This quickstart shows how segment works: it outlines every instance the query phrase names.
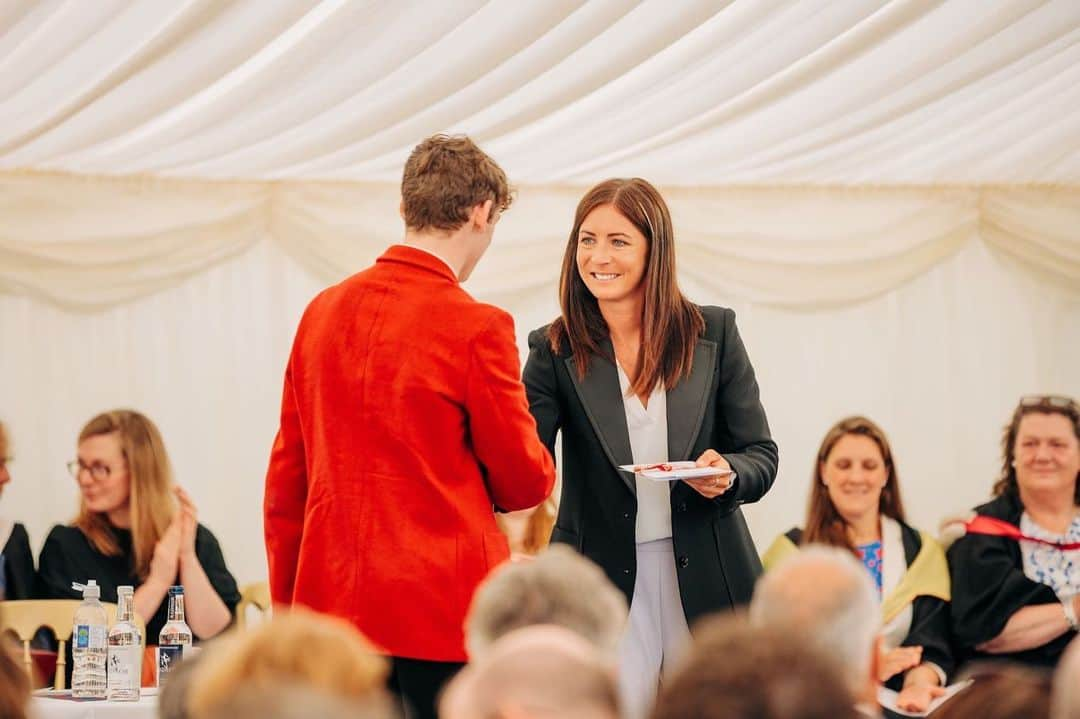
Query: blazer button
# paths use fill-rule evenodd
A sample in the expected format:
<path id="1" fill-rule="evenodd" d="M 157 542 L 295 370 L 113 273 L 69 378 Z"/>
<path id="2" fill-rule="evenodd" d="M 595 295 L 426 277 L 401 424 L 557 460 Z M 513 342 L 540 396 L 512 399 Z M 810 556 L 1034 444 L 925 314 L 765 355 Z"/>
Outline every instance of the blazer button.
<path id="1" fill-rule="evenodd" d="M 623 514 L 623 518 L 626 520 L 630 520 L 631 518 L 631 514 L 627 512 Z"/>
<path id="2" fill-rule="evenodd" d="M 622 570 L 624 575 L 629 575 L 631 574 L 631 570 L 629 568 L 626 568 Z"/>
<path id="3" fill-rule="evenodd" d="M 687 510 L 687 505 L 684 501 L 678 505 L 678 511 L 682 512 L 686 512 Z"/>
<path id="4" fill-rule="evenodd" d="M 682 556 L 678 559 L 680 568 L 686 568 L 689 564 L 689 560 L 687 556 Z"/>

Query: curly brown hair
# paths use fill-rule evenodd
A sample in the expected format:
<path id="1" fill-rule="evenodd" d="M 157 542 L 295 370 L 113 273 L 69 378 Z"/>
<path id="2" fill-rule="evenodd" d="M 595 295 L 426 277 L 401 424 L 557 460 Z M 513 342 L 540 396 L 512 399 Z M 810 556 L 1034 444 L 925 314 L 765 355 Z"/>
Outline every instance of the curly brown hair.
<path id="1" fill-rule="evenodd" d="M 414 231 L 429 230 L 454 231 L 468 220 L 470 209 L 492 199 L 491 218 L 509 208 L 513 199 L 513 191 L 503 170 L 468 137 L 438 134 L 428 138 L 415 147 L 405 164 L 401 185 L 402 212 L 407 228 Z"/>
<path id="2" fill-rule="evenodd" d="M 1075 435 L 1080 442 L 1080 405 L 1070 397 L 1055 395 L 1034 395 L 1021 398 L 1008 424 L 1004 427 L 1001 440 L 1002 458 L 1001 470 L 992 490 L 994 497 L 1008 493 L 1018 497 L 1019 491 L 1014 465 L 1015 455 L 1015 444 L 1021 421 L 1027 414 L 1057 414 L 1065 417 L 1071 421 Z M 1073 500 L 1080 505 L 1080 475 L 1078 475 Z"/>

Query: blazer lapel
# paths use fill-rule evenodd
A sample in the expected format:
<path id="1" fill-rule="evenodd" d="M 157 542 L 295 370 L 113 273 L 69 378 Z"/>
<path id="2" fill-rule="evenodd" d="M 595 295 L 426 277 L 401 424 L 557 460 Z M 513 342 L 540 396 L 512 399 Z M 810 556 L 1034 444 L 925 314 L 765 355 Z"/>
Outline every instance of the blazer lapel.
<path id="1" fill-rule="evenodd" d="M 691 375 L 667 392 L 667 418 L 669 459 L 673 461 L 697 459 L 688 455 L 700 431 L 716 367 L 717 343 L 704 339 L 698 339 L 695 347 Z"/>
<path id="2" fill-rule="evenodd" d="M 588 418 L 605 453 L 617 473 L 631 492 L 637 495 L 633 475 L 618 469 L 618 465 L 633 464 L 633 458 L 629 437 L 623 400 L 616 367 L 607 359 L 595 356 L 584 379 L 579 379 L 572 356 L 564 360 L 570 377 Z"/>

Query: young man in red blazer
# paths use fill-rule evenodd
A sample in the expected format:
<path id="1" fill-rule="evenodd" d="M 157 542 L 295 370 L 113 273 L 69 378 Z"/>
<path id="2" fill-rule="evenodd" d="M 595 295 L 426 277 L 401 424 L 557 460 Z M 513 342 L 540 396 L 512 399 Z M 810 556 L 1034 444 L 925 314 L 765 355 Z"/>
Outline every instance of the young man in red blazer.
<path id="1" fill-rule="evenodd" d="M 264 524 L 272 596 L 277 605 L 299 604 L 350 620 L 392 659 L 392 682 L 419 717 L 435 717 L 434 698 L 439 688 L 465 661 L 463 621 L 475 588 L 493 567 L 509 558 L 508 543 L 496 526 L 493 507 L 511 511 L 537 505 L 549 495 L 554 483 L 553 459 L 539 439 L 522 386 L 512 318 L 503 310 L 475 301 L 461 287 L 490 243 L 496 221 L 512 200 L 505 173 L 468 138 L 437 135 L 417 145 L 405 165 L 400 210 L 406 226 L 404 243 L 390 247 L 373 266 L 322 292 L 312 301 L 301 320 L 286 370 L 280 426 L 272 451 L 265 487 Z"/>

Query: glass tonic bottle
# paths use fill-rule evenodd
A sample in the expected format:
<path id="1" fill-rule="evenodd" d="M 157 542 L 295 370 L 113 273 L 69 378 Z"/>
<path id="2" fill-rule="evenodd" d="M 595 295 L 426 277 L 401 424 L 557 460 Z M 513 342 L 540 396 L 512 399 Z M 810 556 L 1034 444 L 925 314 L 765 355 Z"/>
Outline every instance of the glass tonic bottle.
<path id="1" fill-rule="evenodd" d="M 142 639 L 138 628 L 134 621 L 133 586 L 119 586 L 118 591 L 118 602 L 115 622 L 108 632 L 107 693 L 109 701 L 137 701 L 140 697 L 142 657 Z"/>
<path id="2" fill-rule="evenodd" d="M 168 620 L 161 630 L 159 636 L 157 675 L 158 686 L 161 686 L 171 668 L 182 659 L 185 651 L 192 646 L 193 640 L 191 631 L 185 620 L 184 605 L 184 591 L 182 586 L 177 585 L 169 588 Z"/>

